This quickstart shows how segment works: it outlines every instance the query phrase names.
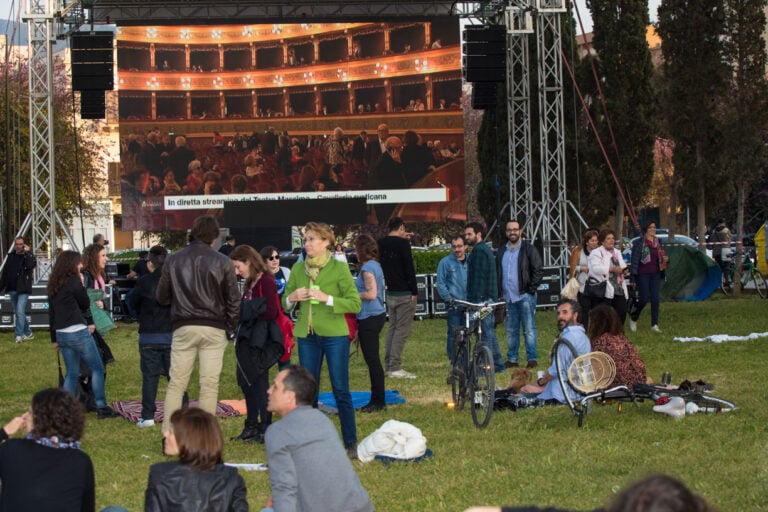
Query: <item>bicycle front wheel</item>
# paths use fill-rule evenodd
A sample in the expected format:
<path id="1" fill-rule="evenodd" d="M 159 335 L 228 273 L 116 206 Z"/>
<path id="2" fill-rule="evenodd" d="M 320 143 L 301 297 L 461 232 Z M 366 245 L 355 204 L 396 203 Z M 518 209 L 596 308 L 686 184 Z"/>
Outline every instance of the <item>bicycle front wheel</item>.
<path id="1" fill-rule="evenodd" d="M 453 341 L 453 355 L 450 379 L 452 388 L 452 398 L 456 410 L 461 410 L 464 406 L 467 393 L 469 369 L 469 361 L 468 342 L 466 329 L 462 328 L 458 328 L 454 330 Z"/>
<path id="2" fill-rule="evenodd" d="M 473 362 L 469 393 L 471 404 L 471 412 L 474 424 L 478 428 L 485 428 L 488 424 L 492 415 L 495 396 L 495 377 L 493 360 L 490 349 L 485 346 L 478 346 Z"/>
<path id="3" fill-rule="evenodd" d="M 735 267 L 732 262 L 724 268 L 721 267 L 723 274 L 721 285 L 721 291 L 727 296 L 732 295 L 732 291 L 733 281 L 735 273 Z"/>
<path id="4" fill-rule="evenodd" d="M 768 286 L 764 277 L 760 271 L 756 269 L 753 269 L 752 274 L 752 279 L 755 285 L 756 290 L 758 295 L 762 298 L 768 297 Z"/>

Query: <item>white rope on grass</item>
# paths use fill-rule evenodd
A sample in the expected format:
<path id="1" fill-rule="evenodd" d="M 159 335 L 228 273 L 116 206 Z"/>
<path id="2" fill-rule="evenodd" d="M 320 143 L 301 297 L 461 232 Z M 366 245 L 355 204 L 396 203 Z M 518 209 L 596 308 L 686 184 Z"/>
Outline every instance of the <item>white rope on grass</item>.
<path id="1" fill-rule="evenodd" d="M 723 334 L 719 334 L 708 336 L 703 338 L 697 337 L 674 337 L 672 341 L 685 342 L 707 342 L 720 343 L 732 341 L 747 341 L 762 338 L 768 338 L 768 332 L 764 332 L 762 333 L 754 333 L 744 336 L 739 336 Z"/>

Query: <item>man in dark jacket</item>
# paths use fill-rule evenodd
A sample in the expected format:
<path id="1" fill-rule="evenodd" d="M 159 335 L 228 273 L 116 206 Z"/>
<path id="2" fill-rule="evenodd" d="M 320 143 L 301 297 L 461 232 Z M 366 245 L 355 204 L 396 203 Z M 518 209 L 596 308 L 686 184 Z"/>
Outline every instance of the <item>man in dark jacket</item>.
<path id="1" fill-rule="evenodd" d="M 403 149 L 403 145 L 399 138 L 394 136 L 388 138 L 385 143 L 386 151 L 374 168 L 371 176 L 375 183 L 374 187 L 380 189 L 386 190 L 407 188 L 403 166 L 401 157 Z M 375 204 L 376 215 L 379 224 L 383 224 L 388 223 L 397 206 L 395 203 Z"/>
<path id="2" fill-rule="evenodd" d="M 205 215 L 195 219 L 192 226 L 190 244 L 180 251 L 168 257 L 163 268 L 157 291 L 157 302 L 162 305 L 170 304 L 173 330 L 170 380 L 166 394 L 163 433 L 170 428 L 170 417 L 174 411 L 180 408 L 196 359 L 199 354 L 200 408 L 215 415 L 219 382 L 227 340 L 234 335 L 239 316 L 240 296 L 232 261 L 212 247 L 219 234 L 219 224 L 213 216 Z"/>
<path id="3" fill-rule="evenodd" d="M 472 246 L 467 265 L 467 301 L 475 303 L 494 301 L 498 298 L 498 286 L 496 272 L 496 268 L 490 242 L 484 242 L 485 229 L 479 222 L 470 222 L 465 227 L 464 235 L 467 245 Z M 496 373 L 504 372 L 504 365 L 494 327 L 494 315 L 488 315 L 482 319 L 482 338 L 486 346 L 491 350 L 494 361 L 494 368 Z"/>
<path id="4" fill-rule="evenodd" d="M 186 138 L 182 136 L 177 136 L 174 142 L 176 147 L 168 154 L 168 167 L 172 168 L 174 172 L 174 176 L 178 183 L 183 184 L 186 182 L 187 176 L 189 173 L 189 164 L 196 159 L 196 155 L 194 151 L 190 149 L 186 146 Z"/>
<path id="5" fill-rule="evenodd" d="M 139 320 L 139 341 L 140 367 L 142 374 L 142 419 L 137 422 L 139 429 L 154 426 L 155 404 L 159 379 L 161 375 L 169 379 L 172 335 L 172 326 L 170 318 L 170 306 L 157 304 L 156 293 L 167 252 L 164 247 L 157 245 L 150 249 L 146 263 L 148 273 L 139 278 L 128 299 Z"/>
<path id="6" fill-rule="evenodd" d="M 507 303 L 506 329 L 508 346 L 506 367 L 517 367 L 519 363 L 520 325 L 522 324 L 526 350 L 527 368 L 535 368 L 537 364 L 537 335 L 535 319 L 537 290 L 542 281 L 543 273 L 542 259 L 537 250 L 530 242 L 522 239 L 522 230 L 519 222 L 511 219 L 506 225 L 507 244 L 497 252 L 496 256 L 499 281 L 499 287 L 503 292 L 504 299 Z"/>
<path id="7" fill-rule="evenodd" d="M 9 294 L 15 318 L 15 342 L 20 343 L 34 338 L 26 314 L 27 305 L 32 288 L 33 270 L 37 264 L 35 256 L 30 252 L 30 248 L 26 245 L 22 237 L 15 238 L 14 250 L 8 254 L 0 279 L 0 292 Z"/>
<path id="8" fill-rule="evenodd" d="M 406 230 L 404 221 L 398 217 L 393 217 L 388 224 L 389 234 L 378 241 L 379 258 L 386 284 L 386 302 L 389 318 L 389 325 L 385 345 L 385 369 L 388 377 L 414 379 L 416 376 L 402 368 L 401 356 L 408 337 L 416 309 L 418 291 L 415 272 L 409 239 L 410 235 Z"/>

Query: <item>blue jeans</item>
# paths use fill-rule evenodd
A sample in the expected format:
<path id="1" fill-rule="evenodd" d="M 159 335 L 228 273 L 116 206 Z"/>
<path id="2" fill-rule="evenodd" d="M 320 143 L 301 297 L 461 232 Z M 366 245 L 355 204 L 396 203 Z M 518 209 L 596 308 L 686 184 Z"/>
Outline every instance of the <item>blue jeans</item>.
<path id="1" fill-rule="evenodd" d="M 327 360 L 328 368 L 333 394 L 337 404 L 343 441 L 346 448 L 357 443 L 355 417 L 349 386 L 349 349 L 350 341 L 348 335 L 327 337 L 309 333 L 306 338 L 298 338 L 299 358 L 300 364 L 314 376 L 319 390 L 320 386 L 320 373 L 322 368 L 323 356 Z"/>
<path id="2" fill-rule="evenodd" d="M 493 357 L 495 372 L 500 373 L 504 372 L 505 368 L 498 341 L 495 331 L 494 313 L 491 313 L 481 320 L 482 332 L 482 340 L 486 346 L 490 349 Z"/>
<path id="3" fill-rule="evenodd" d="M 29 300 L 29 294 L 25 293 L 20 294 L 15 291 L 10 291 L 9 294 L 13 311 L 15 315 L 15 326 L 14 333 L 16 337 L 31 334 L 31 329 L 26 314 L 27 305 Z"/>
<path id="4" fill-rule="evenodd" d="M 651 307 L 651 325 L 658 325 L 659 319 L 659 311 L 661 276 L 661 272 L 656 272 L 652 274 L 637 274 L 638 298 L 638 302 L 636 312 L 631 319 L 636 322 L 641 312 L 650 299 Z"/>
<path id="5" fill-rule="evenodd" d="M 507 360 L 513 362 L 519 362 L 520 332 L 520 327 L 522 324 L 526 353 L 526 357 L 528 361 L 537 360 L 537 333 L 535 320 L 536 302 L 536 296 L 531 294 L 524 294 L 523 298 L 516 302 L 507 302 L 507 310 L 506 327 L 508 348 L 507 355 Z"/>
<path id="6" fill-rule="evenodd" d="M 463 326 L 463 312 L 454 308 L 448 308 L 446 312 L 447 326 L 447 335 L 446 348 L 449 361 L 451 361 L 453 353 L 453 344 L 454 328 Z"/>
<path id="7" fill-rule="evenodd" d="M 66 366 L 66 376 L 63 388 L 73 396 L 78 396 L 78 378 L 81 358 L 91 371 L 91 384 L 97 408 L 103 408 L 107 406 L 106 401 L 104 383 L 104 366 L 95 342 L 87 328 L 72 333 L 56 332 L 56 339 Z"/>

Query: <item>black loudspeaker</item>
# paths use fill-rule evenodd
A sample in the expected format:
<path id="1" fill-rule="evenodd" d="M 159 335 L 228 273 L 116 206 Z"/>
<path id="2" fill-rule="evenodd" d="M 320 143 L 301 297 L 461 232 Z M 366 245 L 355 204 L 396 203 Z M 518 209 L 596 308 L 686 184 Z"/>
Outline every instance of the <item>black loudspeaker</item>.
<path id="1" fill-rule="evenodd" d="M 78 91 L 95 90 L 102 91 L 114 89 L 114 75 L 113 46 L 114 35 L 110 32 L 76 32 L 71 35 L 72 89 Z"/>
<path id="2" fill-rule="evenodd" d="M 249 245 L 257 251 L 268 245 L 272 245 L 276 247 L 281 251 L 289 250 L 292 246 L 291 233 L 291 227 L 283 227 L 253 228 L 230 228 L 229 233 L 236 237 L 236 245 Z"/>
<path id="3" fill-rule="evenodd" d="M 498 86 L 496 82 L 480 82 L 478 83 L 473 83 L 472 94 L 472 105 L 473 109 L 492 109 L 496 107 Z"/>
<path id="4" fill-rule="evenodd" d="M 475 26 L 466 28 L 463 34 L 464 42 L 462 46 L 463 51 L 462 62 L 463 71 L 465 80 L 472 82 L 503 82 L 506 78 L 506 28 L 502 26 Z"/>
<path id="5" fill-rule="evenodd" d="M 105 110 L 105 91 L 101 90 L 92 91 L 90 90 L 85 90 L 80 92 L 80 115 L 81 119 L 102 119 L 106 117 Z"/>
<path id="6" fill-rule="evenodd" d="M 463 35 L 463 40 L 468 43 L 477 42 L 491 42 L 504 43 L 506 40 L 506 27 L 503 25 L 479 25 L 477 26 L 466 26 Z"/>
<path id="7" fill-rule="evenodd" d="M 224 206 L 224 216 L 223 225 L 233 228 L 268 228 L 272 227 L 302 225 L 310 221 L 324 222 L 330 224 L 364 224 L 367 219 L 366 198 L 334 199 L 282 199 L 279 193 L 274 193 L 274 200 L 240 201 L 225 201 Z"/>

